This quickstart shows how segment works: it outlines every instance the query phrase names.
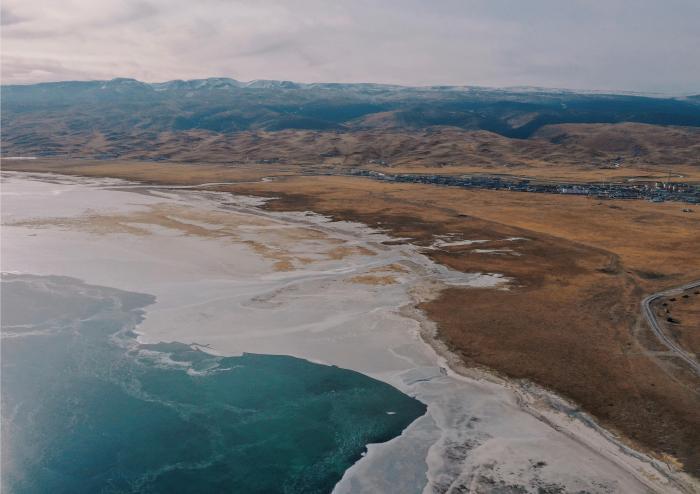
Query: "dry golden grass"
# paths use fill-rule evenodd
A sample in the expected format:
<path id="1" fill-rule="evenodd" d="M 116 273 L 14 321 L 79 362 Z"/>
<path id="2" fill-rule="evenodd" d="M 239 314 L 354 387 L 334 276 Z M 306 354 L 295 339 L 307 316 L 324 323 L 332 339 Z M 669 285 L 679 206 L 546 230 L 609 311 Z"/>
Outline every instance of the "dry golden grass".
<path id="1" fill-rule="evenodd" d="M 396 283 L 396 279 L 394 277 L 386 275 L 382 276 L 369 274 L 363 275 L 358 275 L 351 278 L 347 281 L 354 283 L 370 285 L 388 285 Z"/>
<path id="2" fill-rule="evenodd" d="M 654 306 L 657 317 L 665 331 L 681 344 L 681 346 L 697 356 L 700 356 L 700 288 L 694 288 L 675 295 L 659 299 Z"/>
<path id="3" fill-rule="evenodd" d="M 500 176 L 507 179 L 525 179 L 544 182 L 557 181 L 574 183 L 597 182 L 609 182 L 622 183 L 632 181 L 638 181 L 689 182 L 696 183 L 700 182 L 700 167 L 694 165 L 676 164 L 667 168 L 642 164 L 631 164 L 617 168 L 606 168 L 595 165 L 583 165 L 572 167 L 565 163 L 552 164 L 536 160 L 524 160 L 522 166 L 461 164 L 448 167 L 437 168 L 429 165 L 398 165 L 389 169 L 371 165 L 366 168 L 380 172 L 455 175 L 487 175 Z M 669 180 L 668 174 L 669 170 L 673 171 Z"/>
<path id="4" fill-rule="evenodd" d="M 641 321 L 638 305 L 644 294 L 700 277 L 699 237 L 700 219 L 682 211 L 679 204 L 656 204 L 640 201 L 604 201 L 539 194 L 463 190 L 415 185 L 387 184 L 358 179 L 331 177 L 294 177 L 271 183 L 240 186 L 230 190 L 280 197 L 268 206 L 277 210 L 310 209 L 342 219 L 353 219 L 388 230 L 397 237 L 407 237 L 419 245 L 430 245 L 438 235 L 453 234 L 451 238 L 488 240 L 489 242 L 428 252 L 433 259 L 459 270 L 503 273 L 514 280 L 510 290 L 448 289 L 437 299 L 422 306 L 430 318 L 438 323 L 441 336 L 469 364 L 486 366 L 510 376 L 532 380 L 574 399 L 609 427 L 653 451 L 678 458 L 690 472 L 699 473 L 700 459 L 696 446 L 700 440 L 700 402 L 697 392 L 697 380 L 673 360 L 653 354 L 660 349 Z M 510 249 L 520 256 L 480 254 L 477 250 Z M 506 240 L 516 236 L 527 240 Z"/>
<path id="5" fill-rule="evenodd" d="M 58 159 L 45 159 L 32 160 L 3 160 L 2 169 L 32 172 L 48 172 L 95 177 L 108 177 L 134 181 L 172 185 L 193 185 L 205 183 L 237 181 L 258 181 L 271 174 L 278 176 L 290 175 L 299 170 L 295 167 L 282 167 L 277 165 L 270 169 L 257 165 L 245 165 L 237 166 L 217 164 L 204 164 L 162 163 L 135 160 L 113 161 Z"/>
<path id="6" fill-rule="evenodd" d="M 359 221 L 424 247 L 449 234 L 455 240 L 487 240 L 483 243 L 426 251 L 434 260 L 459 270 L 502 273 L 513 280 L 509 290 L 450 288 L 422 308 L 438 325 L 441 337 L 469 364 L 488 367 L 511 377 L 529 379 L 570 397 L 608 426 L 655 453 L 677 458 L 690 473 L 700 474 L 700 398 L 697 379 L 673 359 L 654 352 L 661 349 L 641 320 L 639 303 L 645 294 L 700 278 L 700 217 L 695 213 L 684 213 L 679 203 L 654 204 L 642 201 L 599 201 L 585 198 L 540 194 L 468 190 L 409 184 L 391 184 L 350 177 L 282 176 L 274 181 L 217 187 L 221 190 L 278 198 L 265 206 L 274 210 L 312 210 L 338 219 Z M 247 170 L 181 165 L 155 164 L 144 170 L 129 164 L 89 167 L 89 174 L 175 183 L 218 181 L 251 174 Z M 508 249 L 520 255 L 490 255 L 477 249 Z M 87 169 L 74 170 L 67 166 L 62 170 L 80 174 Z"/>
<path id="7" fill-rule="evenodd" d="M 339 260 L 349 256 L 357 255 L 368 256 L 372 256 L 376 254 L 372 251 L 362 246 L 340 246 L 330 250 L 327 254 L 328 258 L 334 260 Z"/>

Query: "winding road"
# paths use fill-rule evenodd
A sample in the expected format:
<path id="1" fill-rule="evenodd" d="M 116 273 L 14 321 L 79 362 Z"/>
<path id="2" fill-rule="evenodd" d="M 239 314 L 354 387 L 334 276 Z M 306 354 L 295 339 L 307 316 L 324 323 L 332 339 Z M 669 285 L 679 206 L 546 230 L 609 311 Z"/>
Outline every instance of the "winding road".
<path id="1" fill-rule="evenodd" d="M 659 298 L 675 294 L 690 289 L 700 287 L 700 280 L 678 287 L 669 289 L 649 295 L 641 302 L 642 311 L 652 330 L 661 343 L 677 356 L 683 360 L 693 369 L 696 374 L 700 375 L 700 363 L 695 359 L 693 355 L 687 352 L 668 336 L 662 330 L 651 306 L 652 303 Z"/>

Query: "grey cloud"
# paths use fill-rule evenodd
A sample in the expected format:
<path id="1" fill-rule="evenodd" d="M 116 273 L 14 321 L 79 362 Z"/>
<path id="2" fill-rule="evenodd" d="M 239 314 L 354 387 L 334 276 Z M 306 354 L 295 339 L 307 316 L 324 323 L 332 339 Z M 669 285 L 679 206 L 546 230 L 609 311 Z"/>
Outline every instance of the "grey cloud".
<path id="1" fill-rule="evenodd" d="M 93 78 L 124 76 L 147 80 L 223 76 L 246 80 L 260 78 L 312 81 L 382 82 L 406 84 L 469 84 L 499 86 L 530 85 L 557 87 L 686 92 L 700 91 L 700 58 L 695 53 L 700 45 L 700 3 L 693 0 L 609 0 L 603 3 L 584 0 L 446 0 L 434 3 L 417 0 L 349 1 L 287 0 L 100 0 L 67 0 L 51 5 L 39 0 L 3 0 L 11 19 L 22 19 L 3 28 L 3 82 L 25 83 L 67 76 Z"/>
<path id="2" fill-rule="evenodd" d="M 8 26 L 20 23 L 27 20 L 21 16 L 19 16 L 14 13 L 8 8 L 3 5 L 0 9 L 0 25 L 4 26 Z"/>
<path id="3" fill-rule="evenodd" d="M 78 80 L 99 79 L 112 76 L 107 73 L 103 72 L 86 71 L 76 70 L 69 67 L 65 66 L 59 62 L 51 60 L 39 60 L 35 59 L 30 61 L 10 57 L 7 60 L 3 59 L 3 77 L 7 77 L 10 80 L 19 80 L 17 81 L 30 80 L 33 82 L 48 82 L 60 80 Z"/>

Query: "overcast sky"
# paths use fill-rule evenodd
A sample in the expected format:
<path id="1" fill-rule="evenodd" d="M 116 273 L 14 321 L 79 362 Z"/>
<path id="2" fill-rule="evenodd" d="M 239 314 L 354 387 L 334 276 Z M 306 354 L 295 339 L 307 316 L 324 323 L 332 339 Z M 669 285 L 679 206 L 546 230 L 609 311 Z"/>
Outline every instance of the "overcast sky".
<path id="1" fill-rule="evenodd" d="M 149 81 L 225 76 L 240 80 L 283 79 L 306 82 L 377 82 L 416 85 L 448 84 L 494 86 L 530 85 L 579 89 L 599 89 L 673 93 L 700 92 L 700 0 L 300 0 L 2 0 L 2 83 L 20 83 L 129 77 Z"/>

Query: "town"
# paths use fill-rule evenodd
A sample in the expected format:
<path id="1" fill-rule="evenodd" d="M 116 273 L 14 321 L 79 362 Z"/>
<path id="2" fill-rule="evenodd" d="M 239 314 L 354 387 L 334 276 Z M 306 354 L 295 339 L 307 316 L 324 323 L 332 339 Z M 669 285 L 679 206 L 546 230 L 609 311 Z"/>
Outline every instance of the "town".
<path id="1" fill-rule="evenodd" d="M 700 204 L 700 186 L 687 183 L 673 182 L 665 182 L 607 183 L 584 183 L 542 182 L 526 179 L 508 179 L 496 176 L 482 175 L 452 175 L 390 174 L 369 170 L 351 170 L 349 174 L 368 177 L 380 180 L 404 183 L 419 183 L 468 188 L 556 194 L 564 194 L 593 197 L 599 199 L 643 199 L 655 202 L 674 201 L 692 204 Z"/>

